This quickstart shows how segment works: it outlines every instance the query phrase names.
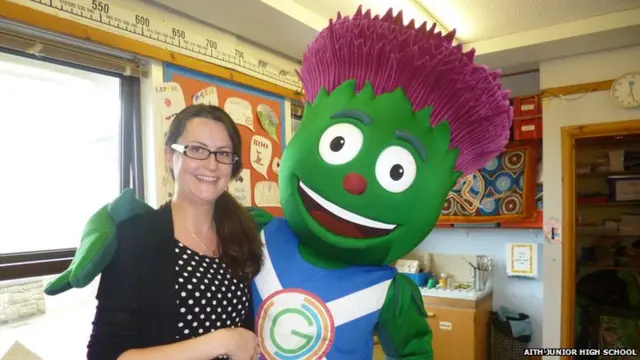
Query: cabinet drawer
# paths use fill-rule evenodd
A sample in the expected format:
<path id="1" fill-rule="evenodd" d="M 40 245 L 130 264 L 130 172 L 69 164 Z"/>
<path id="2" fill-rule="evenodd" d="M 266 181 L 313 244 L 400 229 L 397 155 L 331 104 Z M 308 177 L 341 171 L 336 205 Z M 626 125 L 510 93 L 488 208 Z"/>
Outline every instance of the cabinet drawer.
<path id="1" fill-rule="evenodd" d="M 433 333 L 433 338 L 432 345 L 434 353 L 434 360 L 471 360 L 475 359 L 475 310 L 450 308 L 444 307 L 429 306 L 427 310 L 429 324 Z"/>

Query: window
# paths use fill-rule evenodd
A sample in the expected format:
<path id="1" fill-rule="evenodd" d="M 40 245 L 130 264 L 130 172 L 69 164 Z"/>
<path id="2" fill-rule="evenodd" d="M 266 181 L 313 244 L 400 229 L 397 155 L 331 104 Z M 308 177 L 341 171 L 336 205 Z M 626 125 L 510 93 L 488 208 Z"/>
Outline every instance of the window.
<path id="1" fill-rule="evenodd" d="M 8 135 L 3 139 L 5 152 L 3 165 L 6 175 L 0 177 L 0 188 L 5 190 L 2 202 L 11 220 L 1 225 L 5 240 L 0 243 L 0 253 L 20 253 L 73 248 L 77 246 L 85 222 L 99 207 L 116 197 L 120 190 L 119 155 L 120 151 L 119 134 L 121 113 L 120 78 L 108 76 L 8 54 L 0 54 L 0 97 L 2 104 L 3 132 Z"/>
<path id="2" fill-rule="evenodd" d="M 0 243 L 0 280 L 54 274 L 66 267 L 79 241 L 85 223 L 97 209 L 113 199 L 124 188 L 140 183 L 139 143 L 135 143 L 136 128 L 134 119 L 139 117 L 139 96 L 131 96 L 139 86 L 139 79 L 90 70 L 7 53 L 0 51 L 0 93 L 4 139 L 3 175 L 0 179 L 0 188 L 4 189 L 2 205 L 8 221 L 0 222 L 3 239 Z M 8 267 L 9 263 L 21 265 Z"/>
<path id="3" fill-rule="evenodd" d="M 67 267 L 79 242 L 84 225 L 94 212 L 113 199 L 126 187 L 133 187 L 143 199 L 141 152 L 139 78 L 112 73 L 54 60 L 34 57 L 0 48 L 0 122 L 2 126 L 2 171 L 0 187 L 3 191 L 1 204 L 3 215 L 0 222 L 0 359 L 11 349 L 16 350 L 23 345 L 43 359 L 81 359 L 86 357 L 86 346 L 95 309 L 96 281 L 85 289 L 75 290 L 53 297 L 47 297 L 42 293 L 46 283 Z"/>

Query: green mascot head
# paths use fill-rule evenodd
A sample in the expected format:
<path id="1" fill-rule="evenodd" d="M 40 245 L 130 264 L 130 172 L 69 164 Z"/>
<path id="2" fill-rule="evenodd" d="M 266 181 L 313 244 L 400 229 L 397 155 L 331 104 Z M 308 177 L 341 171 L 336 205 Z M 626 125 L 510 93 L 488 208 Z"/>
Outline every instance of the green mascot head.
<path id="1" fill-rule="evenodd" d="M 415 28 L 413 22 L 404 26 L 401 13 L 393 17 L 391 10 L 382 18 L 360 10 L 352 17 L 337 17 L 309 46 L 304 56 L 300 76 L 305 89 L 306 107 L 300 127 L 283 154 L 280 171 L 281 202 L 287 221 L 300 240 L 301 246 L 318 257 L 352 265 L 380 265 L 390 263 L 404 256 L 424 240 L 436 224 L 448 193 L 461 176 L 480 168 L 503 150 L 508 141 L 512 115 L 507 92 L 502 90 L 498 73 L 473 63 L 474 51 L 463 53 L 461 45 L 453 46 L 454 32 L 443 35 L 432 27 Z"/>

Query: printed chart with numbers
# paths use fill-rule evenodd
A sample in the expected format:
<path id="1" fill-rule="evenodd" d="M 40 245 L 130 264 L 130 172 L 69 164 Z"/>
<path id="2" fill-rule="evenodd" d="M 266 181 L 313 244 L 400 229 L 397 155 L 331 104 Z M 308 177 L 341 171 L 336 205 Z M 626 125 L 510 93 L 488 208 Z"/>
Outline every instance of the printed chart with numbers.
<path id="1" fill-rule="evenodd" d="M 274 55 L 240 40 L 233 35 L 196 22 L 189 21 L 184 18 L 165 10 L 154 7 L 141 1 L 111 0 L 3 0 L 26 6 L 127 37 L 232 69 L 293 90 L 300 90 L 302 86 L 294 71 L 300 66 L 293 62 Z"/>
<path id="2" fill-rule="evenodd" d="M 278 177 L 285 136 L 285 100 L 281 97 L 177 66 L 166 64 L 164 68 L 164 83 L 156 87 L 154 102 L 159 119 L 162 123 L 163 133 L 167 131 L 174 115 L 187 106 L 194 104 L 206 104 L 219 106 L 227 112 L 238 126 L 242 139 L 242 158 L 243 168 L 239 176 L 230 183 L 228 191 L 244 206 L 254 206 L 262 208 L 277 216 L 282 216 L 279 193 Z M 168 171 L 162 179 L 168 198 L 174 186 Z"/>

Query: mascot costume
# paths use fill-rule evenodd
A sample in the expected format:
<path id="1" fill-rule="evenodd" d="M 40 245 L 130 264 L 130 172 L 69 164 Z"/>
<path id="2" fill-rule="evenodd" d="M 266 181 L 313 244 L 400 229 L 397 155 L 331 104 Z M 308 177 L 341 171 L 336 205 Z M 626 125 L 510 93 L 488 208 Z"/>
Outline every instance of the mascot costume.
<path id="1" fill-rule="evenodd" d="M 337 16 L 312 42 L 303 56 L 300 77 L 305 89 L 306 106 L 299 130 L 287 146 L 282 157 L 279 180 L 284 218 L 275 218 L 260 209 L 250 208 L 265 244 L 265 266 L 253 282 L 256 322 L 263 360 L 371 359 L 375 331 L 387 356 L 400 359 L 432 359 L 431 334 L 419 288 L 407 277 L 398 273 L 391 264 L 408 253 L 424 240 L 435 226 L 448 193 L 461 177 L 480 168 L 503 151 L 508 141 L 512 115 L 507 92 L 502 90 L 499 74 L 474 63 L 474 51 L 463 52 L 462 45 L 453 45 L 454 32 L 443 34 L 424 24 L 417 29 L 412 21 L 405 26 L 401 13 L 395 16 L 390 9 L 384 16 L 373 16 L 360 8 L 352 17 Z M 134 197 L 131 191 L 125 191 L 120 197 L 94 214 L 86 227 L 81 244 L 69 269 L 48 286 L 46 292 L 51 295 L 88 285 L 107 265 L 117 246 L 115 227 L 122 219 L 152 209 Z"/>

